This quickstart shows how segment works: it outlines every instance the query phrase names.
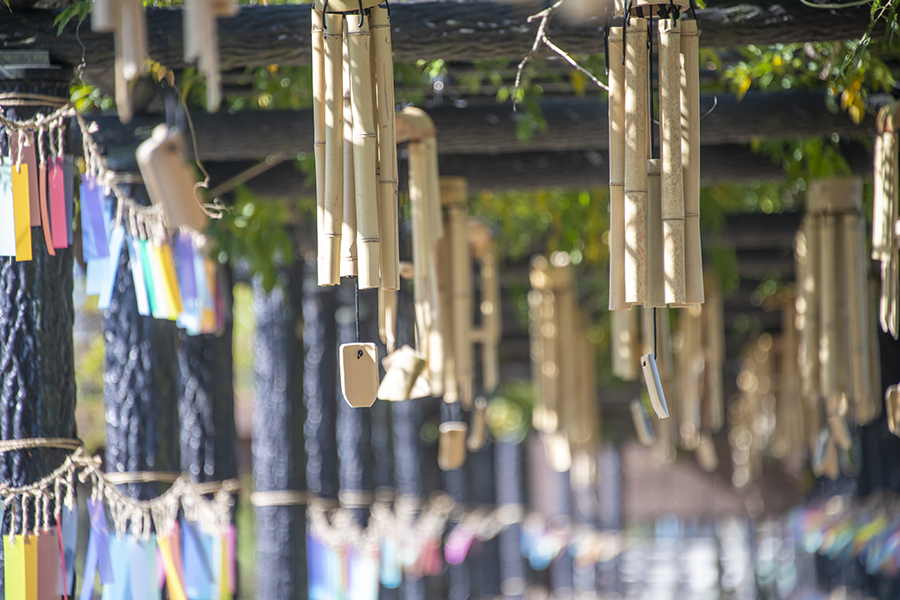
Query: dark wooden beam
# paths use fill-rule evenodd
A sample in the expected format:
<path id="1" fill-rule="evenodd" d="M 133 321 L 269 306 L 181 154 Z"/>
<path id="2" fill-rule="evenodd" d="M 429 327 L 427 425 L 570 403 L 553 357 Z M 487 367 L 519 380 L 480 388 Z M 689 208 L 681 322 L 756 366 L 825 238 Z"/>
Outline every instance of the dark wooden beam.
<path id="1" fill-rule="evenodd" d="M 397 62 L 437 59 L 465 61 L 496 57 L 519 59 L 529 51 L 534 39 L 535 25 L 526 23 L 526 17 L 544 7 L 534 2 L 434 0 L 397 3 L 392 6 L 393 44 Z M 772 0 L 750 0 L 698 11 L 702 31 L 701 46 L 722 47 L 852 39 L 861 37 L 871 20 L 867 5 L 839 10 L 809 8 L 799 2 L 776 2 Z M 308 5 L 242 6 L 240 16 L 218 21 L 222 69 L 274 64 L 301 65 L 309 63 L 310 10 Z M 0 49 L 48 48 L 54 61 L 77 66 L 84 58 L 90 68 L 110 69 L 113 64 L 113 36 L 93 33 L 86 22 L 76 34 L 76 21 L 71 21 L 58 36 L 53 21 L 59 11 L 27 10 L 0 17 Z M 148 28 L 151 57 L 173 69 L 184 67 L 181 9 L 152 8 L 148 10 Z M 566 23 L 561 15 L 554 19 L 548 34 L 564 49 L 580 53 L 603 53 L 602 17 Z"/>
<path id="2" fill-rule="evenodd" d="M 460 108 L 445 105 L 426 109 L 437 127 L 439 151 L 443 154 L 490 154 L 516 152 L 605 150 L 608 144 L 607 106 L 594 100 L 569 99 L 544 102 L 541 106 L 548 125 L 546 132 L 535 132 L 529 141 L 523 143 L 517 136 L 517 124 L 522 114 L 513 112 L 510 104 L 481 104 Z M 756 140 L 791 139 L 798 137 L 830 137 L 835 133 L 844 138 L 870 136 L 874 131 L 874 118 L 868 117 L 858 126 L 845 114 L 832 115 L 826 108 L 823 91 L 811 91 L 748 94 L 739 102 L 733 95 L 704 96 L 701 106 L 710 111 L 701 122 L 701 133 L 703 145 L 742 144 Z M 275 153 L 295 156 L 312 150 L 312 114 L 308 111 L 242 111 L 235 113 L 197 113 L 194 118 L 201 158 L 207 161 L 258 160 Z M 98 123 L 97 141 L 107 152 L 113 167 L 134 163 L 133 153 L 138 143 L 149 136 L 154 126 L 162 121 L 162 115 L 137 116 L 129 125 L 122 125 L 115 115 L 88 116 Z"/>

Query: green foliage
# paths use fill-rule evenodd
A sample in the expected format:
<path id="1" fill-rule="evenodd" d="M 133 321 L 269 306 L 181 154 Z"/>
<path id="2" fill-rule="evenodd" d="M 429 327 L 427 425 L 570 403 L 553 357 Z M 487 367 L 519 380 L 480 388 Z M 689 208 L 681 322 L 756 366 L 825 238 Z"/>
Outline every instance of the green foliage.
<path id="1" fill-rule="evenodd" d="M 237 82 L 242 85 L 250 84 L 251 88 L 249 93 L 230 93 L 226 99 L 227 104 L 235 110 L 250 109 L 306 109 L 312 107 L 312 76 L 311 67 L 306 66 L 294 67 L 287 67 L 276 65 L 270 65 L 262 68 L 248 69 L 243 77 Z"/>
<path id="2" fill-rule="evenodd" d="M 79 25 L 83 21 L 91 10 L 93 3 L 85 0 L 76 0 L 69 5 L 54 19 L 53 24 L 57 26 L 57 35 L 60 35 L 65 27 L 71 19 L 77 16 Z M 8 7 L 9 5 L 8 0 L 4 0 Z"/>
<path id="3" fill-rule="evenodd" d="M 284 226 L 289 220 L 289 213 L 286 206 L 280 202 L 260 200 L 244 188 L 238 188 L 232 208 L 224 212 L 221 219 L 211 220 L 208 233 L 213 243 L 213 256 L 223 263 L 240 259 L 246 260 L 252 273 L 260 278 L 263 286 L 268 292 L 278 284 L 280 267 L 293 263 L 293 246 Z"/>
<path id="4" fill-rule="evenodd" d="M 486 413 L 487 423 L 495 439 L 515 443 L 521 442 L 531 429 L 531 416 L 535 400 L 533 387 L 530 382 L 518 380 L 507 382 L 501 385 L 494 397 L 490 399 Z"/>
<path id="5" fill-rule="evenodd" d="M 72 84 L 70 91 L 70 99 L 75 105 L 77 110 L 83 113 L 98 110 L 106 111 L 112 109 L 114 105 L 113 99 L 107 95 L 103 95 L 99 89 L 83 82 L 79 80 Z"/>
<path id="6" fill-rule="evenodd" d="M 866 109 L 864 101 L 870 91 L 888 92 L 895 80 L 889 68 L 868 46 L 860 50 L 859 42 L 845 42 L 790 44 L 779 44 L 771 46 L 748 46 L 741 50 L 742 60 L 726 68 L 724 74 L 726 85 L 741 98 L 753 86 L 763 91 L 772 91 L 827 86 L 826 104 L 832 112 L 846 111 L 855 122 L 859 123 L 865 115 Z M 855 66 L 851 70 L 846 67 L 851 63 Z"/>

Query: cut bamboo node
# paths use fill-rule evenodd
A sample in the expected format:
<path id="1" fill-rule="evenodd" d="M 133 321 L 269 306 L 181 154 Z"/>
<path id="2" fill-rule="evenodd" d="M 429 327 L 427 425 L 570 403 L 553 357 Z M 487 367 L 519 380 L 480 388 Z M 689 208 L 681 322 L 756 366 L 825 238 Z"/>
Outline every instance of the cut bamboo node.
<path id="1" fill-rule="evenodd" d="M 380 4 L 379 0 L 314 0 L 314 9 L 320 12 L 324 10 L 327 3 L 327 11 L 329 14 L 336 13 L 348 14 L 349 17 L 352 14 L 360 15 L 360 5 L 364 11 Z"/>
<path id="2" fill-rule="evenodd" d="M 810 182 L 807 194 L 807 211 L 813 213 L 827 213 L 834 214 L 860 211 L 862 203 L 862 182 L 860 178 L 835 177 L 831 178 L 815 179 Z"/>

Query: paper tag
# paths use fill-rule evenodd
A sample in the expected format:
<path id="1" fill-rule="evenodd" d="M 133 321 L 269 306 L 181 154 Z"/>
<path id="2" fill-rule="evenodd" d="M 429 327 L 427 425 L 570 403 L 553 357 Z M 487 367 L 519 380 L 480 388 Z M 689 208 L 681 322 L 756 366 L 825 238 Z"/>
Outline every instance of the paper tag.
<path id="1" fill-rule="evenodd" d="M 112 582 L 113 578 L 113 572 L 110 555 L 110 542 L 105 510 L 102 500 L 98 500 L 88 499 L 88 507 L 91 525 L 91 534 L 92 538 L 96 537 L 97 543 L 96 547 L 97 557 L 97 562 L 101 584 L 105 585 Z"/>
<path id="2" fill-rule="evenodd" d="M 229 591 L 231 595 L 237 595 L 237 589 L 236 554 L 236 526 L 232 524 L 226 537 L 226 552 L 227 558 Z"/>
<path id="3" fill-rule="evenodd" d="M 67 235 L 68 245 L 70 246 L 74 244 L 74 232 L 73 228 L 74 218 L 74 157 L 71 155 L 65 155 L 62 162 L 63 172 L 63 179 L 65 194 L 65 202 Z"/>
<path id="4" fill-rule="evenodd" d="M 127 235 L 126 240 L 129 256 L 129 264 L 131 269 L 133 282 L 135 291 L 139 314 L 143 316 L 151 316 L 149 300 L 141 253 L 139 245 L 140 241 Z"/>
<path id="5" fill-rule="evenodd" d="M 325 551 L 324 545 L 321 540 L 308 531 L 306 545 L 307 551 L 308 583 L 310 600 L 317 600 L 327 597 L 327 584 L 324 561 Z"/>
<path id="6" fill-rule="evenodd" d="M 39 199 L 40 200 L 38 178 L 39 170 L 36 150 L 32 136 L 29 134 L 24 148 L 22 154 L 22 162 L 28 166 L 28 182 L 29 196 L 30 226 L 35 227 L 41 225 L 41 213 Z"/>
<path id="7" fill-rule="evenodd" d="M 372 406 L 376 400 L 379 384 L 379 379 L 377 359 L 377 349 L 374 343 L 353 343 L 340 345 L 340 377 L 342 393 L 348 404 L 355 408 Z"/>
<path id="8" fill-rule="evenodd" d="M 14 204 L 14 215 L 16 251 L 15 255 L 17 261 L 27 261 L 32 259 L 32 251 L 28 171 L 28 165 L 23 163 L 17 168 L 14 164 L 11 168 L 12 188 Z"/>
<path id="9" fill-rule="evenodd" d="M 12 171 L 9 165 L 9 161 L 7 158 L 0 167 L 0 256 L 16 256 L 16 230 L 14 216 L 14 204 L 12 184 Z"/>
<path id="10" fill-rule="evenodd" d="M 447 539 L 445 546 L 445 557 L 448 564 L 455 565 L 461 564 L 465 559 L 472 544 L 474 537 L 471 531 L 461 525 L 457 525 L 450 534 Z"/>
<path id="11" fill-rule="evenodd" d="M 196 276 L 194 270 L 194 249 L 192 236 L 182 233 L 178 233 L 175 237 L 175 253 L 178 281 L 183 303 L 187 304 L 197 299 L 197 293 Z"/>
<path id="12" fill-rule="evenodd" d="M 137 249 L 140 256 L 141 268 L 148 299 L 149 309 L 154 318 L 160 318 L 156 316 L 160 310 L 157 304 L 155 287 L 153 281 L 153 277 L 150 258 L 149 243 L 145 240 L 136 240 Z"/>
<path id="13" fill-rule="evenodd" d="M 172 311 L 169 302 L 169 293 L 166 287 L 166 279 L 163 269 L 160 248 L 152 243 L 148 242 L 145 246 L 149 262 L 149 269 L 146 270 L 148 289 L 153 291 L 153 300 L 150 305 L 153 311 L 153 317 L 157 319 L 169 319 Z"/>
<path id="14" fill-rule="evenodd" d="M 3 536 L 4 548 L 4 588 L 6 597 L 25 600 L 29 597 L 27 591 L 26 558 L 24 536 L 19 535 L 15 536 Z"/>
<path id="15" fill-rule="evenodd" d="M 112 560 L 113 581 L 104 585 L 103 590 L 102 600 L 130 600 L 131 555 L 129 546 L 130 540 L 115 536 L 109 539 L 109 547 Z"/>
<path id="16" fill-rule="evenodd" d="M 100 297 L 98 300 L 98 309 L 102 310 L 106 310 L 109 306 L 115 287 L 120 258 L 125 237 L 125 231 L 124 227 L 118 227 L 112 234 L 110 244 L 110 256 L 107 260 L 107 267 L 106 278 L 100 290 Z"/>
<path id="17" fill-rule="evenodd" d="M 177 538 L 174 545 L 171 538 L 158 537 L 157 541 L 162 559 L 165 567 L 167 588 L 170 600 L 187 600 L 182 583 L 182 579 L 173 554 L 173 547 L 177 545 Z"/>
<path id="18" fill-rule="evenodd" d="M 390 589 L 394 589 L 398 588 L 402 580 L 399 557 L 396 543 L 391 537 L 383 539 L 382 548 L 380 579 L 381 584 L 386 588 Z"/>
<path id="19" fill-rule="evenodd" d="M 377 600 L 379 593 L 379 562 L 377 554 L 360 549 L 353 549 L 349 554 L 348 574 L 349 578 L 348 594 L 344 597 L 355 600 Z"/>
<path id="20" fill-rule="evenodd" d="M 156 585 L 157 579 L 157 556 L 158 548 L 153 534 L 148 541 L 131 539 L 128 540 L 129 546 L 130 570 L 130 594 L 131 600 L 159 600 L 161 596 L 161 589 Z"/>
<path id="21" fill-rule="evenodd" d="M 69 247 L 66 201 L 66 185 L 64 181 L 63 157 L 52 157 L 49 165 L 48 184 L 49 205 L 50 221 L 53 247 L 59 249 Z"/>
<path id="22" fill-rule="evenodd" d="M 209 598 L 214 577 L 211 565 L 196 525 L 182 519 L 182 548 L 185 578 L 184 582 L 185 592 L 189 598 Z"/>
<path id="23" fill-rule="evenodd" d="M 47 166 L 46 162 L 41 162 L 38 167 L 38 200 L 45 245 L 47 252 L 51 255 L 55 255 L 50 227 L 50 220 L 48 211 Z"/>
<path id="24" fill-rule="evenodd" d="M 77 507 L 70 509 L 63 505 L 61 513 L 61 519 L 62 523 L 59 531 L 62 538 L 63 554 L 65 562 L 65 582 L 67 589 L 64 593 L 70 595 L 74 594 L 75 576 L 75 559 L 77 546 L 78 530 L 78 518 Z"/>
<path id="25" fill-rule="evenodd" d="M 107 238 L 106 227 L 103 212 L 101 195 L 102 191 L 93 179 L 85 175 L 80 187 L 81 193 L 81 223 L 83 254 L 86 261 L 109 257 L 109 244 Z"/>
<path id="26" fill-rule="evenodd" d="M 93 591 L 95 577 L 97 572 L 98 562 L 97 539 L 92 528 L 89 540 L 82 580 L 82 584 L 80 596 L 80 600 L 91 600 Z"/>
<path id="27" fill-rule="evenodd" d="M 183 309 L 180 291 L 175 269 L 171 247 L 167 242 L 160 246 L 160 257 L 169 297 L 168 298 L 172 313 L 171 318 L 174 319 Z"/>
<path id="28" fill-rule="evenodd" d="M 49 532 L 44 532 L 36 537 L 36 552 L 37 562 L 36 567 L 41 577 L 36 577 L 37 589 L 37 600 L 59 600 L 59 593 L 61 586 L 61 577 L 62 573 L 59 542 L 56 529 L 54 526 Z"/>

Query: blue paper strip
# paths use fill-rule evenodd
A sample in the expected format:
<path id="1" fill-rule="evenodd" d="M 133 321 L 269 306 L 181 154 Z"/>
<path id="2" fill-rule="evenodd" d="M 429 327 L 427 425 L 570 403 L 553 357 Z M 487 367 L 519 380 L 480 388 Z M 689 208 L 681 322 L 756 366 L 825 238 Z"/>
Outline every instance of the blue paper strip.
<path id="1" fill-rule="evenodd" d="M 134 541 L 114 535 L 109 541 L 114 581 L 104 585 L 102 600 L 131 600 L 130 587 L 131 561 L 130 544 Z"/>
<path id="2" fill-rule="evenodd" d="M 93 532 L 92 528 L 86 556 L 80 598 L 80 600 L 91 600 L 94 586 L 94 580 L 97 572 L 98 564 L 97 537 Z"/>
<path id="3" fill-rule="evenodd" d="M 63 555 L 65 567 L 65 580 L 68 590 L 61 591 L 61 594 L 73 595 L 75 583 L 75 560 L 77 547 L 78 529 L 78 518 L 77 507 L 70 509 L 64 506 L 62 509 L 61 520 L 61 532 L 63 543 Z"/>
<path id="4" fill-rule="evenodd" d="M 194 256 L 195 251 L 191 234 L 178 233 L 175 239 L 175 259 L 182 302 L 186 304 L 197 298 L 196 279 L 195 275 Z"/>
<path id="5" fill-rule="evenodd" d="M 157 560 L 157 554 L 158 550 L 155 536 L 151 536 L 148 541 L 129 540 L 130 548 L 130 591 L 132 600 L 159 600 L 161 596 L 161 591 L 158 585 Z"/>
<path id="6" fill-rule="evenodd" d="M 213 573 L 196 525 L 182 518 L 182 534 L 184 581 L 185 594 L 192 600 L 202 600 L 211 598 L 211 589 L 213 581 Z"/>
<path id="7" fill-rule="evenodd" d="M 106 280 L 100 291 L 100 297 L 98 300 L 98 309 L 103 310 L 108 308 L 111 301 L 111 297 L 115 287 L 116 277 L 125 236 L 125 232 L 124 227 L 118 227 L 112 233 L 109 252 L 111 256 L 107 260 L 107 267 Z"/>

